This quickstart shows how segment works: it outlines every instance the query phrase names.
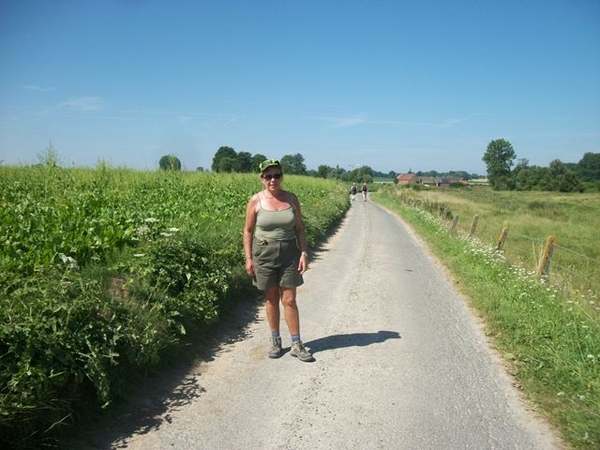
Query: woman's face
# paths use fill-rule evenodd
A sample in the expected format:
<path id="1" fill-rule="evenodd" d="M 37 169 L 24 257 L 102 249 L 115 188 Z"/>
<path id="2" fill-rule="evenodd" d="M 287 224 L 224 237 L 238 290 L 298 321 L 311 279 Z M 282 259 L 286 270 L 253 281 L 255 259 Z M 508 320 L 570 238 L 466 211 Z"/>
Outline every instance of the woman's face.
<path id="1" fill-rule="evenodd" d="M 260 176 L 263 183 L 266 188 L 275 188 L 275 189 L 279 187 L 282 181 L 283 177 L 281 170 L 277 167 L 271 167 L 266 169 L 264 173 Z"/>

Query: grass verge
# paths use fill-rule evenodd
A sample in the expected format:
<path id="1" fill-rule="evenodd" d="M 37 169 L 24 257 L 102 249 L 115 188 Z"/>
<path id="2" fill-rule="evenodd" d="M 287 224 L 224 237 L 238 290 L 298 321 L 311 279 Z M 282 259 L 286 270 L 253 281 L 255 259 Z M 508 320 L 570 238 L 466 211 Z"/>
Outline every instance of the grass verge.
<path id="1" fill-rule="evenodd" d="M 404 205 L 392 194 L 383 192 L 373 196 L 373 200 L 400 215 L 428 244 L 431 250 L 452 273 L 459 290 L 470 299 L 470 303 L 486 324 L 486 332 L 506 363 L 508 370 L 533 406 L 555 426 L 567 444 L 574 449 L 595 449 L 600 447 L 600 323 L 578 299 L 536 280 L 533 274 L 508 264 L 500 253 L 474 239 L 469 239 L 452 233 L 443 223 L 428 212 Z"/>

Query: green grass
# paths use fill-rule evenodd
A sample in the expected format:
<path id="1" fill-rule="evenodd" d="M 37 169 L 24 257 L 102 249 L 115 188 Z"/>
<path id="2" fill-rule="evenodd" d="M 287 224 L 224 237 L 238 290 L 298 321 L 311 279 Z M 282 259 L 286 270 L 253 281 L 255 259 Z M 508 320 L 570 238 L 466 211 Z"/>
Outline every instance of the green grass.
<path id="1" fill-rule="evenodd" d="M 588 292 L 584 295 L 570 284 L 566 287 L 537 280 L 524 262 L 513 256 L 509 259 L 495 249 L 496 234 L 505 220 L 511 224 L 511 228 L 522 227 L 521 234 L 533 231 L 526 223 L 532 216 L 530 203 L 536 198 L 501 193 L 498 197 L 491 191 L 480 194 L 458 193 L 453 203 L 444 203 L 453 193 L 443 193 L 438 196 L 413 192 L 409 193 L 393 188 L 374 195 L 373 199 L 401 215 L 428 243 L 431 249 L 451 272 L 461 290 L 486 324 L 486 332 L 506 362 L 508 369 L 532 404 L 558 429 L 568 445 L 575 449 L 591 449 L 600 447 L 600 326 L 597 299 Z M 450 210 L 471 216 L 474 203 L 480 216 L 477 239 L 467 238 L 470 223 L 457 233 L 450 230 Z M 572 213 L 578 211 L 585 216 L 594 213 L 575 205 L 588 201 L 597 206 L 596 200 L 575 196 L 567 198 L 554 199 L 555 209 Z M 545 216 L 538 230 L 543 236 L 550 228 L 559 231 L 571 221 L 558 220 L 550 227 Z M 579 226 L 579 238 L 585 240 L 595 234 L 593 222 Z M 495 237 L 485 241 L 484 225 L 488 218 Z M 578 243 L 574 234 L 568 244 L 583 253 L 587 243 Z M 470 196 L 482 195 L 475 202 Z"/>
<path id="2" fill-rule="evenodd" d="M 527 271 L 536 272 L 539 266 L 543 248 L 551 235 L 557 239 L 551 260 L 548 282 L 563 290 L 569 291 L 569 295 L 579 296 L 591 314 L 600 314 L 600 228 L 596 225 L 600 216 L 600 194 L 565 194 L 541 192 L 500 192 L 489 189 L 435 189 L 416 191 L 405 189 L 397 189 L 394 195 L 399 195 L 405 203 L 419 206 L 442 218 L 449 228 L 453 218 L 458 218 L 456 231 L 460 234 L 468 234 L 475 215 L 479 216 L 475 238 L 488 245 L 496 245 L 503 227 L 508 228 L 508 237 L 503 249 L 504 256 L 509 263 L 521 267 Z"/>

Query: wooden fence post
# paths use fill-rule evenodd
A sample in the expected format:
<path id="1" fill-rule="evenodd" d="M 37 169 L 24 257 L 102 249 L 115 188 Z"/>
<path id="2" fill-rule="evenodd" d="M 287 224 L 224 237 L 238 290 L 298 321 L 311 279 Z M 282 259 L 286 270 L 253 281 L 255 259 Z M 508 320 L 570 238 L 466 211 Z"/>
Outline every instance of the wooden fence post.
<path id="1" fill-rule="evenodd" d="M 453 232 L 457 231 L 456 230 L 457 223 L 459 219 L 459 216 L 454 216 L 452 223 L 451 230 Z"/>
<path id="2" fill-rule="evenodd" d="M 508 234 L 508 228 L 506 227 L 505 226 L 502 230 L 497 243 L 497 251 L 502 251 Z"/>
<path id="3" fill-rule="evenodd" d="M 555 236 L 550 235 L 548 238 L 546 244 L 544 248 L 536 276 L 539 280 L 542 276 L 546 277 L 548 276 L 550 267 L 550 262 L 553 252 L 556 239 Z"/>
<path id="4" fill-rule="evenodd" d="M 469 238 L 473 238 L 476 232 L 477 225 L 479 217 L 477 214 L 473 217 L 473 218 L 469 235 Z"/>

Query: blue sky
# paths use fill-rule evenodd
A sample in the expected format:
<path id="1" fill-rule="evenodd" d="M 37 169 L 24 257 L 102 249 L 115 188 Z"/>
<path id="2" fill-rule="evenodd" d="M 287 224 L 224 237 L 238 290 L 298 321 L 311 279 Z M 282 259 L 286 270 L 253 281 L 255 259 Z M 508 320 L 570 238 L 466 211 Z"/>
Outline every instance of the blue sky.
<path id="1" fill-rule="evenodd" d="M 577 163 L 586 152 L 600 153 L 600 4 L 598 0 L 441 1 L 423 0 L 357 1 L 223 0 L 205 1 L 113 0 L 0 0 L 0 159 L 5 164 L 35 164 L 51 143 L 64 166 L 94 166 L 101 160 L 115 166 L 156 170 L 161 155 L 176 154 L 186 169 L 210 168 L 216 150 L 225 144 L 236 150 L 273 157 L 301 153 L 309 170 L 324 164 L 348 169 L 365 164 L 378 171 L 463 170 L 484 175 L 483 155 L 490 140 L 502 138 L 512 143 L 518 158 L 525 158 L 533 165 L 547 166 L 553 159 Z"/>

